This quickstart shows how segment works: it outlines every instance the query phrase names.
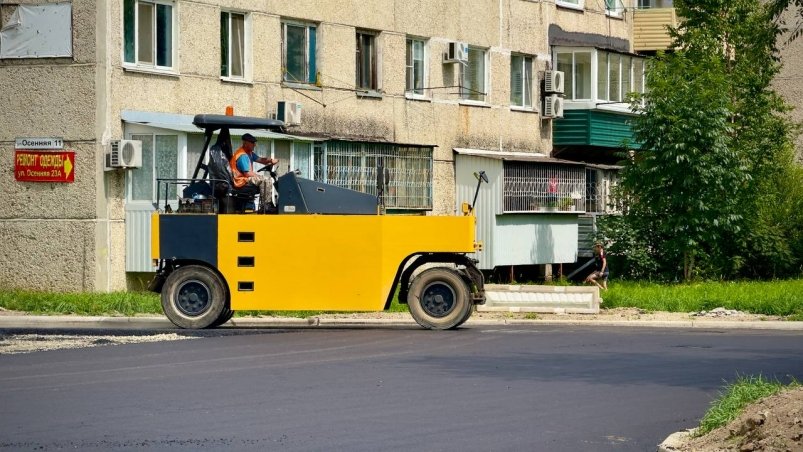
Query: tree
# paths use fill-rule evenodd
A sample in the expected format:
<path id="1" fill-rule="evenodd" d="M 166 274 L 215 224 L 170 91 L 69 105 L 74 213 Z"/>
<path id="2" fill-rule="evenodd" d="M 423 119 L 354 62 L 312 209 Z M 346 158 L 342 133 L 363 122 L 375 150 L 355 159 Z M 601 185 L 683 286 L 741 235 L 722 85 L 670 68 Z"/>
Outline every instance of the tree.
<path id="1" fill-rule="evenodd" d="M 647 79 L 647 94 L 633 102 L 633 110 L 639 114 L 633 121 L 635 139 L 642 145 L 625 164 L 622 174 L 622 194 L 628 207 L 622 219 L 634 232 L 647 239 L 642 246 L 655 259 L 657 267 L 668 276 L 680 273 L 685 281 L 695 276 L 737 276 L 750 267 L 753 250 L 766 259 L 781 258 L 790 265 L 782 234 L 786 228 L 770 223 L 764 203 L 776 190 L 767 182 L 785 180 L 791 141 L 791 125 L 785 115 L 787 107 L 769 85 L 779 68 L 774 44 L 781 30 L 774 21 L 773 8 L 757 0 L 676 0 L 675 5 L 683 22 L 673 32 L 673 52 L 659 55 L 651 61 Z"/>

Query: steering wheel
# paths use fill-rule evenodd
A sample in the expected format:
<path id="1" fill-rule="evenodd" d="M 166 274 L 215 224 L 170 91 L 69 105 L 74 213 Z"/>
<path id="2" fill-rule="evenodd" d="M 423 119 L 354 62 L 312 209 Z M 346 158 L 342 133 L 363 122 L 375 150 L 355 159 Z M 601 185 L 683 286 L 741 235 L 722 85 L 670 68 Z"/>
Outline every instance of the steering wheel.
<path id="1" fill-rule="evenodd" d="M 274 165 L 265 165 L 256 172 L 268 172 L 270 176 L 274 181 L 274 183 L 277 179 L 277 175 L 275 171 L 273 171 L 273 169 Z"/>

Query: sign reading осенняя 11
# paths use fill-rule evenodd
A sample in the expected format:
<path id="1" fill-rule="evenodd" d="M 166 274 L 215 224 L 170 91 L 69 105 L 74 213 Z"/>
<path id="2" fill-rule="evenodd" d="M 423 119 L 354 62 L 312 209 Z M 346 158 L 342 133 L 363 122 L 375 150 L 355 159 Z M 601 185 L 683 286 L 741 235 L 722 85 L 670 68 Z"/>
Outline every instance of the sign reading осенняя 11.
<path id="1" fill-rule="evenodd" d="M 15 150 L 15 178 L 17 181 L 40 182 L 74 182 L 74 171 L 75 153 L 72 151 L 49 151 L 27 150 Z"/>

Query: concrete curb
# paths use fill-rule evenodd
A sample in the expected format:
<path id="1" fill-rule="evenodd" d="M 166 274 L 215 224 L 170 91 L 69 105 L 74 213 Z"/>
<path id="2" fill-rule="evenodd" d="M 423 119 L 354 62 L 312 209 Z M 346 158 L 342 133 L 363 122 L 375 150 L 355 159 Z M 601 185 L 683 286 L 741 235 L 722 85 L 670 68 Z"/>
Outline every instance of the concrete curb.
<path id="1" fill-rule="evenodd" d="M 467 321 L 466 326 L 523 326 L 546 325 L 619 327 L 697 329 L 740 329 L 794 331 L 803 331 L 803 321 L 727 321 L 695 320 L 673 321 L 645 320 L 601 320 L 595 319 L 583 320 L 569 319 L 565 320 L 521 319 L 484 319 L 474 318 Z M 165 316 L 131 317 L 46 316 L 20 315 L 0 316 L 0 328 L 29 328 L 52 329 L 69 328 L 92 329 L 177 329 Z M 240 328 L 374 328 L 410 327 L 419 328 L 413 318 L 329 318 L 325 317 L 293 318 L 273 317 L 269 318 L 247 317 L 237 317 L 226 323 L 223 327 Z"/>

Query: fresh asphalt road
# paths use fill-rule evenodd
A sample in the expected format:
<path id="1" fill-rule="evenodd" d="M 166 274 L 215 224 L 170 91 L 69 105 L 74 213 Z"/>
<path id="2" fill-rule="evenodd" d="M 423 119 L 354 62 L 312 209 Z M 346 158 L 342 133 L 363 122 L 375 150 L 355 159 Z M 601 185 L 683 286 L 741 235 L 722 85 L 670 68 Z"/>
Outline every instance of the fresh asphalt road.
<path id="1" fill-rule="evenodd" d="M 726 382 L 747 375 L 803 379 L 803 332 L 541 326 L 476 326 L 455 331 L 435 332 L 415 328 L 218 330 L 193 340 L 52 351 L 0 356 L 0 450 L 350 450 L 561 451 L 652 450 L 671 432 L 694 426 Z"/>

